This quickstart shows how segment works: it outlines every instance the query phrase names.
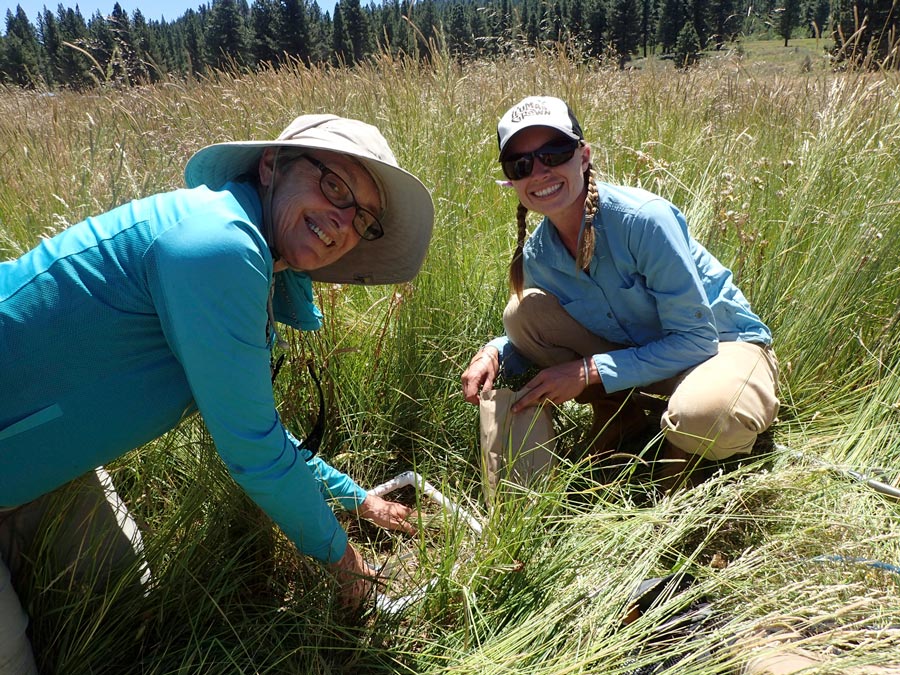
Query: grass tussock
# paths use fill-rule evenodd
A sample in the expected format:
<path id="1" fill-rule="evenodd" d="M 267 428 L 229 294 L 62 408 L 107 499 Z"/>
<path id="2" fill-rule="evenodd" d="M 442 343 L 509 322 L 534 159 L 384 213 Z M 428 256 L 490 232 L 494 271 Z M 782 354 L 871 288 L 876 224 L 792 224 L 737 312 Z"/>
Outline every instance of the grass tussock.
<path id="1" fill-rule="evenodd" d="M 25 599 L 45 673 L 137 673 L 628 673 L 659 658 L 660 623 L 685 604 L 708 602 L 715 618 L 690 640 L 668 643 L 666 654 L 684 653 L 678 673 L 734 673 L 765 627 L 786 626 L 813 653 L 841 652 L 840 667 L 900 661 L 900 639 L 884 626 L 900 623 L 898 504 L 841 473 L 850 468 L 896 483 L 900 456 L 900 226 L 900 84 L 892 74 L 755 73 L 746 63 L 727 54 L 680 73 L 649 64 L 632 72 L 593 67 L 547 52 L 531 57 L 464 65 L 440 58 L 429 66 L 385 57 L 349 70 L 295 66 L 251 75 L 218 74 L 198 82 L 169 81 L 152 87 L 73 94 L 0 90 L 0 258 L 12 258 L 71 223 L 129 199 L 182 186 L 181 169 L 193 151 L 218 140 L 274 137 L 297 113 L 333 112 L 378 124 L 403 165 L 431 188 L 437 208 L 435 238 L 419 278 L 396 288 L 317 287 L 326 325 L 317 336 L 291 335 L 278 391 L 282 415 L 300 435 L 310 428 L 317 406 L 304 361 L 314 355 L 327 390 L 329 423 L 323 454 L 367 487 L 412 468 L 480 517 L 486 530 L 476 538 L 462 522 L 448 518 L 439 537 L 426 530 L 411 543 L 348 525 L 374 559 L 395 547 L 418 550 L 422 579 L 439 579 L 427 597 L 400 617 L 372 616 L 350 622 L 335 605 L 331 579 L 321 567 L 301 558 L 230 480 L 197 419 L 109 467 L 141 526 L 154 579 L 149 593 L 133 593 L 134 569 L 100 595 L 33 568 L 34 591 Z M 656 191 L 682 207 L 696 236 L 735 273 L 739 285 L 774 332 L 782 370 L 782 407 L 773 454 L 668 498 L 658 498 L 635 478 L 600 480 L 580 465 L 565 464 L 539 492 L 509 491 L 489 514 L 481 503 L 476 411 L 459 396 L 459 376 L 475 349 L 499 331 L 514 230 L 514 195 L 497 185 L 495 123 L 504 110 L 522 95 L 555 94 L 569 101 L 583 123 L 601 176 Z M 643 578 L 684 571 L 698 580 L 687 592 L 665 600 L 627 628 L 620 626 L 630 592 Z"/>

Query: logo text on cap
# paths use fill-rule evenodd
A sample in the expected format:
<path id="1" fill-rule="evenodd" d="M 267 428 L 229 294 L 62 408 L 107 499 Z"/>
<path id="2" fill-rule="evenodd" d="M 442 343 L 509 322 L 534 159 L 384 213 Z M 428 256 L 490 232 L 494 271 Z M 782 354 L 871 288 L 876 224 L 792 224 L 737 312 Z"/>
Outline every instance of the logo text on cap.
<path id="1" fill-rule="evenodd" d="M 523 104 L 512 111 L 511 116 L 511 122 L 516 123 L 520 122 L 529 117 L 538 116 L 549 116 L 553 113 L 548 106 L 541 102 L 532 101 Z"/>

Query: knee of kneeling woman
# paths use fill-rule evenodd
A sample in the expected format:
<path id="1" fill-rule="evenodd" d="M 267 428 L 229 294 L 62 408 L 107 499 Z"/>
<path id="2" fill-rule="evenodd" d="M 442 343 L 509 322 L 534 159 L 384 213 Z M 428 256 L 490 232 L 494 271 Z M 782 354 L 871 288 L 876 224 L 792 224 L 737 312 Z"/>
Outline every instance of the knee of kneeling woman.
<path id="1" fill-rule="evenodd" d="M 514 343 L 528 341 L 536 327 L 546 321 L 548 316 L 560 309 L 559 302 L 556 297 L 538 288 L 524 289 L 521 299 L 514 294 L 510 299 L 503 313 L 503 323 L 506 334 Z"/>
<path id="2" fill-rule="evenodd" d="M 723 460 L 738 455 L 750 453 L 761 430 L 754 422 L 730 411 L 719 412 L 712 415 L 690 415 L 668 410 L 662 415 L 661 428 L 668 442 L 689 454 L 712 460 Z"/>

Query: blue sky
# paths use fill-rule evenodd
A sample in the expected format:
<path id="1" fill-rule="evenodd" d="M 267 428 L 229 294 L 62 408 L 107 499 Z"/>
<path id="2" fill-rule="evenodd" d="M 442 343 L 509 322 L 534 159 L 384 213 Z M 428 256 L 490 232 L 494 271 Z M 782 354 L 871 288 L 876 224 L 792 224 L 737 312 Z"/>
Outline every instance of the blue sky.
<path id="1" fill-rule="evenodd" d="M 120 6 L 130 15 L 139 7 L 144 16 L 149 20 L 159 20 L 164 18 L 168 21 L 172 21 L 183 15 L 188 8 L 196 8 L 203 4 L 211 3 L 211 0 L 155 0 L 149 3 L 145 1 L 139 3 L 135 0 L 119 0 Z M 0 0 L 2 12 L 1 16 L 4 20 L 0 20 L 0 33 L 5 33 L 5 18 L 8 9 L 15 13 L 17 5 L 20 5 L 34 24 L 39 13 L 42 13 L 45 6 L 55 13 L 60 0 Z M 104 15 L 110 14 L 116 1 L 115 0 L 63 0 L 61 3 L 67 8 L 78 6 L 86 21 L 98 10 Z M 322 11 L 333 11 L 334 0 L 317 0 Z M 252 5 L 252 0 L 247 2 Z"/>
<path id="2" fill-rule="evenodd" d="M 180 17 L 188 8 L 195 8 L 202 4 L 202 0 L 197 0 L 196 4 L 188 0 L 155 0 L 151 3 L 141 2 L 140 7 L 141 11 L 147 19 L 159 20 L 164 17 L 168 22 Z M 20 5 L 34 24 L 38 15 L 43 12 L 44 6 L 55 13 L 61 0 L 0 0 L 3 2 L 1 15 L 5 18 L 7 9 L 11 9 L 15 13 L 17 5 Z M 116 0 L 62 0 L 61 4 L 67 8 L 73 8 L 77 5 L 87 21 L 98 9 L 104 16 L 111 13 Z M 120 5 L 130 16 L 140 4 L 133 0 L 119 0 Z M 3 26 L 5 30 L 5 21 Z"/>

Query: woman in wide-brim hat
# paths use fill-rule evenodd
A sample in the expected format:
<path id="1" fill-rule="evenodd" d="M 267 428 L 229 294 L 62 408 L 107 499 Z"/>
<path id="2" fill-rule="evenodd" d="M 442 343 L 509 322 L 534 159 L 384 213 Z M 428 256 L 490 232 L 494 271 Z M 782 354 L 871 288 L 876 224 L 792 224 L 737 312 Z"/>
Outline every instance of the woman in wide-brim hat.
<path id="1" fill-rule="evenodd" d="M 326 500 L 327 496 L 383 526 L 412 532 L 408 508 L 368 495 L 359 485 L 321 460 L 284 428 L 274 405 L 270 367 L 276 320 L 305 331 L 319 328 L 321 315 L 313 302 L 311 280 L 364 284 L 389 284 L 411 280 L 422 266 L 433 226 L 433 201 L 419 179 L 400 168 L 381 132 L 364 122 L 331 115 L 304 115 L 294 120 L 276 140 L 223 143 L 200 149 L 185 166 L 186 189 L 142 198 L 72 226 L 16 260 L 0 264 L 0 465 L 0 528 L 24 527 L 29 509 L 48 493 L 84 474 L 93 482 L 91 470 L 175 427 L 185 414 L 198 409 L 230 474 L 302 551 L 337 568 L 344 600 L 352 606 L 371 589 L 371 572 L 351 546 Z M 0 599 L 0 610 L 22 627 L 11 632 L 25 639 L 21 610 Z M 14 554 L 0 549 L 0 593 L 4 593 L 5 558 L 15 577 Z"/>

